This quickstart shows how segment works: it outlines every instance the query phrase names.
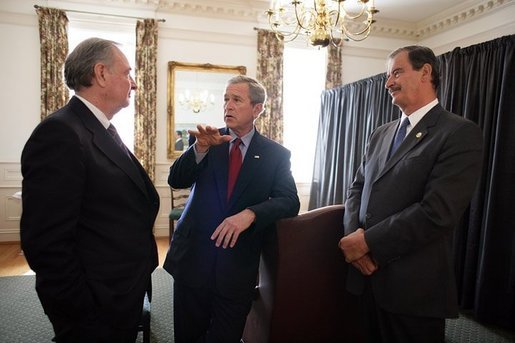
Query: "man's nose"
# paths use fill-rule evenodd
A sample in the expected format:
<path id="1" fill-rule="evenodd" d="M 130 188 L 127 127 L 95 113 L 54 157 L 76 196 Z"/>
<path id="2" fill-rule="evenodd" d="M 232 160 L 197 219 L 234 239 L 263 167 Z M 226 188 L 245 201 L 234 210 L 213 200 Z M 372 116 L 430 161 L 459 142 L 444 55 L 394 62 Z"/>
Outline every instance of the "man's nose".
<path id="1" fill-rule="evenodd" d="M 227 100 L 224 104 L 224 108 L 226 109 L 230 109 L 233 108 L 234 102 L 231 100 Z"/>
<path id="2" fill-rule="evenodd" d="M 394 80 L 393 75 L 388 75 L 385 84 L 385 88 L 388 89 L 392 87 L 395 83 Z"/>
<path id="3" fill-rule="evenodd" d="M 137 88 L 137 86 L 135 80 L 131 77 L 133 76 L 129 76 L 130 78 L 131 86 L 131 90 L 136 90 Z"/>

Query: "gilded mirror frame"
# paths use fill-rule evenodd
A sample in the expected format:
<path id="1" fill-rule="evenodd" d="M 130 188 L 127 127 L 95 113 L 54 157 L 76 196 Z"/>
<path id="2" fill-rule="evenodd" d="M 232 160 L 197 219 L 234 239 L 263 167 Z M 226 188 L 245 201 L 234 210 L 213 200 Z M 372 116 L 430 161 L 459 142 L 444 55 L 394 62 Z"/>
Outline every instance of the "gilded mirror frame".
<path id="1" fill-rule="evenodd" d="M 168 159 L 175 159 L 183 152 L 175 149 L 175 107 L 176 109 L 175 100 L 175 87 L 177 78 L 176 73 L 178 71 L 189 71 L 201 73 L 219 73 L 236 74 L 246 75 L 246 66 L 237 66 L 215 65 L 207 63 L 205 64 L 187 63 L 174 61 L 168 61 L 168 68 L 167 99 L 167 155 Z"/>

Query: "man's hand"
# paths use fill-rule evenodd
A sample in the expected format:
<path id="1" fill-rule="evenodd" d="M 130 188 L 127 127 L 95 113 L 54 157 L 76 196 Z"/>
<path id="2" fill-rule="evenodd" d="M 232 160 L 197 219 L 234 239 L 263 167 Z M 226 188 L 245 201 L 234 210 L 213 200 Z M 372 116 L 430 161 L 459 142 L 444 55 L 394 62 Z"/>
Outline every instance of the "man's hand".
<path id="1" fill-rule="evenodd" d="M 363 275 L 368 276 L 373 274 L 378 268 L 377 264 L 374 261 L 370 255 L 371 254 L 367 254 L 362 257 L 352 262 L 352 265 L 362 273 Z"/>
<path id="2" fill-rule="evenodd" d="M 214 127 L 208 126 L 197 125 L 197 131 L 193 130 L 188 130 L 188 134 L 196 136 L 196 141 L 195 143 L 197 152 L 202 153 L 206 152 L 210 146 L 218 145 L 231 140 L 231 135 L 221 135 L 218 129 Z"/>
<path id="3" fill-rule="evenodd" d="M 217 227 L 211 237 L 211 240 L 216 240 L 215 246 L 219 247 L 223 244 L 223 248 L 234 247 L 240 234 L 244 231 L 254 222 L 255 218 L 255 213 L 249 209 L 245 209 L 237 214 L 227 218 Z"/>
<path id="4" fill-rule="evenodd" d="M 364 231 L 361 227 L 352 233 L 340 239 L 339 243 L 339 247 L 342 251 L 345 257 L 346 262 L 351 263 L 357 260 L 367 254 L 369 250 L 364 237 Z"/>

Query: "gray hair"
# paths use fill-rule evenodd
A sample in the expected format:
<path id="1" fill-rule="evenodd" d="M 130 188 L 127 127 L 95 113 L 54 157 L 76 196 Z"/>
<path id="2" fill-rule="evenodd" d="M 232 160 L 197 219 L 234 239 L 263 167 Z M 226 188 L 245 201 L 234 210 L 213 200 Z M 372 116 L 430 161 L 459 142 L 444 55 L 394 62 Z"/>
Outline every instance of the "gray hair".
<path id="1" fill-rule="evenodd" d="M 267 98 L 266 90 L 264 86 L 255 79 L 244 75 L 238 75 L 228 80 L 227 85 L 238 84 L 243 83 L 248 84 L 249 88 L 249 94 L 250 100 L 253 105 L 258 104 L 263 104 L 263 108 Z"/>
<path id="2" fill-rule="evenodd" d="M 92 79 L 94 75 L 94 67 L 97 63 L 102 62 L 111 67 L 113 60 L 113 47 L 117 47 L 118 43 L 108 40 L 97 38 L 89 38 L 80 43 L 68 56 L 65 62 L 64 74 L 67 86 L 71 89 L 78 91 L 82 88 L 86 88 L 92 86 Z"/>

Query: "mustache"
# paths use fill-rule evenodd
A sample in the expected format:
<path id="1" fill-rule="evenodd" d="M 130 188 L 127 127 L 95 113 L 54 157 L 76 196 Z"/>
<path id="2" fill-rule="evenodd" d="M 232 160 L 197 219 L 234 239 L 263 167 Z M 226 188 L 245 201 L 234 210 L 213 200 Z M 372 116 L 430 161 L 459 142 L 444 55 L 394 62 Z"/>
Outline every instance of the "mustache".
<path id="1" fill-rule="evenodd" d="M 401 90 L 401 87 L 400 86 L 396 86 L 394 87 L 390 87 L 388 90 L 391 95 L 392 93 L 393 92 Z"/>

